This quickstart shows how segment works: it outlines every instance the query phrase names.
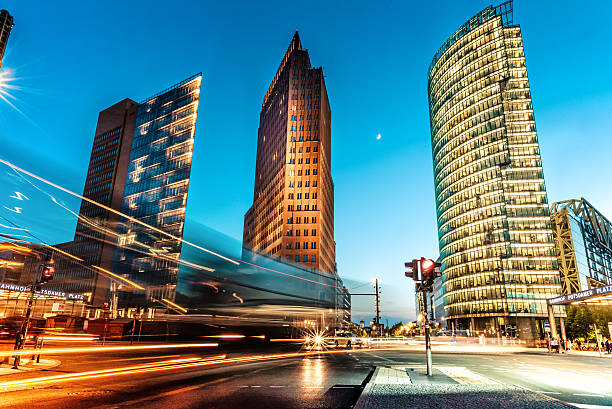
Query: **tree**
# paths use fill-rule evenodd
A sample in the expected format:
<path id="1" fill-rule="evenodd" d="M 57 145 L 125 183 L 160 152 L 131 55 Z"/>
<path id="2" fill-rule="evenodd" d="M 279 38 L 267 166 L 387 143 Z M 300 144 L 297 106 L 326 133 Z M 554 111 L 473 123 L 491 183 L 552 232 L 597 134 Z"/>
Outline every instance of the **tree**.
<path id="1" fill-rule="evenodd" d="M 607 322 L 612 322 L 612 307 L 599 307 L 570 305 L 566 307 L 567 314 L 566 323 L 566 331 L 567 335 L 570 339 L 581 338 L 590 339 L 595 337 L 595 332 L 589 327 L 595 323 L 603 338 L 610 338 Z"/>

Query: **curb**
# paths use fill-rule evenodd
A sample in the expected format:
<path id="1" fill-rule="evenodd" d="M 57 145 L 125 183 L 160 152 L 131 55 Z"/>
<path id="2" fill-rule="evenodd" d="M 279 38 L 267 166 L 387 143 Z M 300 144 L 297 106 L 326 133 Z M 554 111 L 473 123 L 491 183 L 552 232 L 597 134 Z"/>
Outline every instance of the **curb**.
<path id="1" fill-rule="evenodd" d="M 358 399 L 353 409 L 364 409 L 366 404 L 369 399 L 370 394 L 374 384 L 373 380 L 375 379 L 379 371 L 379 367 L 376 367 L 370 379 L 363 390 Z"/>

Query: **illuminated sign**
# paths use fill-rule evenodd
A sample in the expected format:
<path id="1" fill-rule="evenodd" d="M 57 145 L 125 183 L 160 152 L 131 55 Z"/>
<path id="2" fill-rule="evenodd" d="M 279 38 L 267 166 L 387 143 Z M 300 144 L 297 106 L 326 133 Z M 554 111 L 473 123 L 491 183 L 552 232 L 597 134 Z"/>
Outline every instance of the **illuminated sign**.
<path id="1" fill-rule="evenodd" d="M 551 305 L 556 304 L 566 304 L 575 301 L 586 299 L 594 296 L 598 296 L 603 295 L 612 294 L 612 285 L 608 285 L 602 287 L 594 288 L 576 293 L 574 293 L 550 299 L 549 302 Z"/>
<path id="2" fill-rule="evenodd" d="M 43 289 L 35 292 L 38 294 L 46 295 L 50 296 L 66 298 L 76 300 L 85 300 L 84 295 L 80 294 L 65 293 L 65 292 L 49 290 Z M 17 285 L 5 283 L 0 283 L 0 290 L 16 291 L 20 292 L 24 292 L 28 291 L 28 287 L 24 286 Z"/>

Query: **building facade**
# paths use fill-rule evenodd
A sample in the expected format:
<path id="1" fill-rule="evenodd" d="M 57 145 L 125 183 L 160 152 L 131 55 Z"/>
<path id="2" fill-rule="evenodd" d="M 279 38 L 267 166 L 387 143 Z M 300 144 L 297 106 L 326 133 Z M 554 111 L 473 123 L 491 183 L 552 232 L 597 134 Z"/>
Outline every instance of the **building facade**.
<path id="1" fill-rule="evenodd" d="M 12 17 L 7 10 L 3 9 L 0 12 L 0 69 L 2 66 L 3 58 L 11 31 L 14 25 Z"/>
<path id="2" fill-rule="evenodd" d="M 111 271 L 113 254 L 116 247 L 119 216 L 108 209 L 120 212 L 122 205 L 138 104 L 130 99 L 126 99 L 98 113 L 99 114 L 83 194 L 74 238 L 71 242 L 59 244 L 57 248 L 82 260 L 78 260 L 58 254 L 58 266 L 55 280 L 50 286 L 70 292 L 87 294 L 91 303 L 98 306 L 107 301 L 110 281 L 107 275 L 103 275 L 92 265 Z"/>
<path id="3" fill-rule="evenodd" d="M 551 207 L 551 217 L 552 225 L 563 295 L 574 293 L 612 284 L 612 223 L 587 201 L 583 198 L 579 200 L 570 200 L 554 203 Z"/>
<path id="4" fill-rule="evenodd" d="M 160 299 L 174 300 L 178 274 L 194 140 L 202 74 L 197 74 L 177 84 L 139 104 L 129 159 L 129 164 L 122 205 L 122 213 L 128 217 L 122 218 L 117 239 L 117 250 L 115 256 L 114 271 L 145 287 L 140 302 L 146 304 Z M 133 294 L 126 294 L 132 303 L 137 297 Z"/>
<path id="5" fill-rule="evenodd" d="M 331 174 L 331 113 L 322 68 L 312 68 L 308 52 L 302 48 L 299 36 L 296 31 L 263 101 L 259 126 L 253 204 L 245 215 L 243 241 L 245 247 L 255 252 L 269 255 L 290 262 L 300 263 L 309 268 L 331 273 L 336 272 L 334 230 L 334 187 Z"/>
<path id="6" fill-rule="evenodd" d="M 512 22 L 512 1 L 481 11 L 464 24 L 440 47 L 429 66 L 428 83 L 431 135 L 440 255 L 443 273 L 445 307 L 449 320 L 455 320 L 456 327 L 479 331 L 498 332 L 532 339 L 543 335 L 543 320 L 547 316 L 546 299 L 556 296 L 561 292 L 545 186 L 520 27 Z"/>

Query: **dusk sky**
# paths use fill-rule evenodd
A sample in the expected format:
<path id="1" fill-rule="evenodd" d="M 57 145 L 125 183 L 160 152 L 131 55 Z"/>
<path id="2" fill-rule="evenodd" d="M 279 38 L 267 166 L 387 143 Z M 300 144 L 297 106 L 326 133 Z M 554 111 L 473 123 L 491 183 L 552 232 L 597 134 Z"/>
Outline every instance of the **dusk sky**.
<path id="1" fill-rule="evenodd" d="M 332 112 L 332 171 L 335 187 L 335 234 L 338 269 L 348 288 L 367 293 L 374 276 L 382 280 L 382 320 L 414 319 L 414 286 L 404 275 L 403 262 L 421 256 L 438 257 L 438 249 L 427 95 L 427 69 L 436 50 L 458 27 L 492 1 L 384 2 L 270 2 L 134 1 L 124 2 L 4 0 L 1 6 L 13 14 L 15 22 L 2 69 L 15 75 L 14 107 L 0 99 L 0 156 L 81 194 L 83 188 L 98 112 L 123 99 L 142 100 L 200 71 L 203 75 L 189 195 L 191 216 L 208 226 L 241 241 L 244 214 L 252 203 L 258 122 L 262 101 L 296 28 L 314 66 L 323 66 Z M 610 161 L 612 150 L 612 93 L 609 42 L 612 37 L 612 2 L 597 2 L 581 8 L 581 3 L 515 0 L 514 23 L 521 25 L 549 202 L 583 197 L 612 219 L 612 201 Z M 369 320 L 375 315 L 371 297 L 354 297 L 353 320 Z M 71 240 L 74 226 L 59 227 L 56 242 Z"/>

